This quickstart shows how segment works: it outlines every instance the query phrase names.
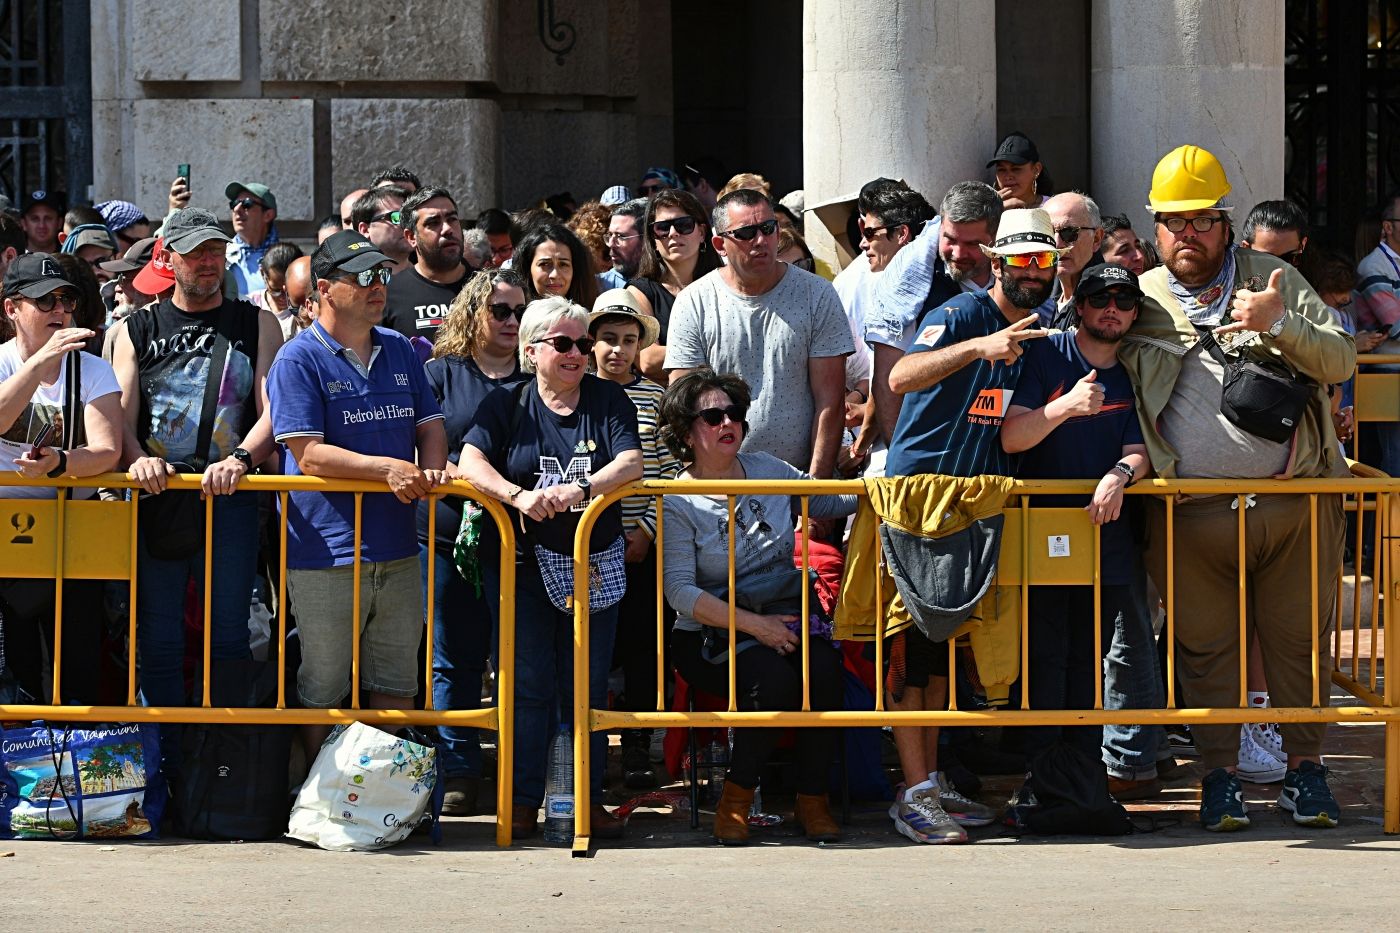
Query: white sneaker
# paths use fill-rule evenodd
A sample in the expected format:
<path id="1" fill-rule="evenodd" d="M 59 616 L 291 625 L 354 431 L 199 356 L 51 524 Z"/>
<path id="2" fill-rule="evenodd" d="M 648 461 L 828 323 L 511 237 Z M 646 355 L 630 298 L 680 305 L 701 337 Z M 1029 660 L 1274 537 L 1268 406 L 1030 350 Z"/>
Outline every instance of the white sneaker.
<path id="1" fill-rule="evenodd" d="M 1242 780 L 1261 784 L 1282 782 L 1287 770 L 1286 761 L 1279 758 L 1255 740 L 1253 731 L 1243 727 L 1240 731 L 1240 745 L 1238 759 L 1237 775 Z"/>
<path id="2" fill-rule="evenodd" d="M 1251 733 L 1255 743 L 1275 757 L 1286 763 L 1287 759 L 1283 749 L 1282 738 L 1278 724 L 1273 723 L 1258 724 L 1252 723 L 1243 725 L 1243 730 Z"/>
<path id="3" fill-rule="evenodd" d="M 962 827 L 980 827 L 989 825 L 995 821 L 997 814 L 990 808 L 967 797 L 956 790 L 943 772 L 938 773 L 939 803 L 947 814 Z"/>
<path id="4" fill-rule="evenodd" d="M 916 792 L 907 800 L 902 792 L 891 806 L 889 812 L 899 833 L 916 842 L 926 844 L 962 843 L 967 841 L 966 831 L 945 812 L 939 802 L 937 789 L 930 789 L 924 792 Z"/>

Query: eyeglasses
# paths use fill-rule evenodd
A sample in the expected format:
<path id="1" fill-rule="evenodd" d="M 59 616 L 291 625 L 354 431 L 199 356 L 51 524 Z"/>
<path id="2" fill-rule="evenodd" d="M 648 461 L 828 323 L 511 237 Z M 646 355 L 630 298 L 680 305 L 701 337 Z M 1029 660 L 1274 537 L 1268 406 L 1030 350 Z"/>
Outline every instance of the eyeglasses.
<path id="1" fill-rule="evenodd" d="M 684 216 L 671 219 L 655 221 L 651 224 L 651 230 L 655 239 L 662 239 L 667 238 L 673 228 L 678 234 L 683 236 L 690 235 L 696 228 L 697 222 L 694 217 Z"/>
<path id="2" fill-rule="evenodd" d="M 1033 266 L 1040 269 L 1048 269 L 1053 267 L 1058 260 L 1058 254 L 1052 250 L 1027 253 L 1006 255 L 1001 257 L 1005 265 L 1015 268 L 1027 268 Z"/>
<path id="3" fill-rule="evenodd" d="M 1095 227 L 1082 227 L 1069 225 L 1054 230 L 1058 244 L 1069 247 L 1075 244 L 1082 233 L 1087 230 L 1095 230 Z"/>
<path id="4" fill-rule="evenodd" d="M 342 273 L 342 277 L 346 280 L 355 282 L 361 288 L 370 287 L 376 280 L 381 284 L 387 286 L 392 276 L 391 270 L 382 266 L 355 273 Z"/>
<path id="5" fill-rule="evenodd" d="M 250 209 L 255 207 L 259 208 L 266 209 L 266 205 L 252 198 L 245 198 L 230 200 L 229 205 L 230 211 L 240 207 L 246 209 Z M 343 224 L 349 222 L 342 217 Z"/>
<path id="6" fill-rule="evenodd" d="M 603 239 L 605 243 L 610 245 L 614 243 L 618 243 L 635 238 L 640 237 L 641 233 L 625 234 L 611 232 L 604 235 Z"/>
<path id="7" fill-rule="evenodd" d="M 1286 253 L 1278 254 L 1278 258 L 1296 267 L 1299 263 L 1303 254 L 1303 248 L 1301 247 Z"/>
<path id="8" fill-rule="evenodd" d="M 75 293 L 65 290 L 57 290 L 40 297 L 30 299 L 40 312 L 52 312 L 60 302 L 66 311 L 70 311 L 76 307 L 79 299 Z"/>
<path id="9" fill-rule="evenodd" d="M 1139 305 L 1139 298 L 1129 293 L 1114 291 L 1105 291 L 1088 296 L 1084 301 L 1091 307 L 1097 309 L 1106 309 L 1111 301 L 1119 310 L 1126 311 L 1134 310 Z"/>
<path id="10" fill-rule="evenodd" d="M 666 190 L 665 186 L 660 184 L 654 184 L 650 185 L 643 185 L 638 189 L 643 196 L 651 196 L 663 190 Z"/>
<path id="11" fill-rule="evenodd" d="M 395 226 L 400 226 L 402 221 L 402 210 L 395 210 L 374 215 L 371 219 L 370 223 L 381 222 L 387 222 Z"/>
<path id="12" fill-rule="evenodd" d="M 492 303 L 487 307 L 496 322 L 504 322 L 513 315 L 518 322 L 522 318 L 527 306 L 523 304 L 512 306 L 505 303 Z"/>
<path id="13" fill-rule="evenodd" d="M 754 240 L 758 235 L 769 236 L 773 235 L 777 229 L 777 220 L 771 218 L 759 223 L 742 226 L 734 229 L 722 232 L 721 236 L 730 237 L 738 241 L 748 242 Z"/>
<path id="14" fill-rule="evenodd" d="M 707 408 L 696 412 L 694 416 L 703 420 L 711 427 L 719 426 L 726 417 L 733 423 L 739 423 L 743 421 L 746 415 L 746 409 L 736 404 L 731 404 L 722 408 L 718 407 Z"/>
<path id="15" fill-rule="evenodd" d="M 586 356 L 590 353 L 595 343 L 593 339 L 589 337 L 572 338 L 563 335 L 537 339 L 533 343 L 544 343 L 549 345 L 557 352 L 561 354 L 567 354 L 571 349 L 576 347 L 581 354 Z"/>
<path id="16" fill-rule="evenodd" d="M 1228 218 L 1222 215 L 1200 215 L 1189 219 L 1178 216 L 1164 218 L 1158 217 L 1157 222 L 1162 224 L 1169 231 L 1173 233 L 1179 233 L 1184 232 L 1188 224 L 1197 232 L 1205 233 L 1211 230 L 1214 225 L 1228 222 Z"/>

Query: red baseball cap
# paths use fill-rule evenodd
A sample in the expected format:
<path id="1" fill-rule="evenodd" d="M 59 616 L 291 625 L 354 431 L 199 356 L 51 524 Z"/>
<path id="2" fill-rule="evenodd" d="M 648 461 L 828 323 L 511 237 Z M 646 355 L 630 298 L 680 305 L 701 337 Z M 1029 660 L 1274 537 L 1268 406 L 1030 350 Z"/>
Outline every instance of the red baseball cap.
<path id="1" fill-rule="evenodd" d="M 172 288 L 175 283 L 173 270 L 169 263 L 162 259 L 163 249 L 163 238 L 159 238 L 155 241 L 151 261 L 135 275 L 133 282 L 134 287 L 144 294 L 157 296 Z"/>

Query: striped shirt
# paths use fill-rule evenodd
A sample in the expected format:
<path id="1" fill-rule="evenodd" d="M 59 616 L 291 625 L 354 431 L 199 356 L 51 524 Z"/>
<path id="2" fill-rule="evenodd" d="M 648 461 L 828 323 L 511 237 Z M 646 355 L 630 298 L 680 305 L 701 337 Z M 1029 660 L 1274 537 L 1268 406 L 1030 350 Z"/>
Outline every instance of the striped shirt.
<path id="1" fill-rule="evenodd" d="M 1003 451 L 998 434 L 1023 366 L 1023 357 L 1011 365 L 978 359 L 933 385 L 905 395 L 889 452 L 886 476 L 933 474 L 967 477 L 983 474 L 1013 476 L 1017 459 Z M 924 316 L 910 349 L 910 354 L 941 349 L 1004 329 L 1009 323 L 989 295 L 960 294 Z"/>
<path id="2" fill-rule="evenodd" d="M 623 388 L 636 409 L 639 434 L 643 456 L 643 479 L 675 479 L 681 466 L 657 435 L 660 405 L 665 390 L 655 383 L 639 377 Z M 655 538 L 656 512 L 656 499 L 648 496 L 629 496 L 622 501 L 624 533 L 640 527 L 649 537 Z"/>

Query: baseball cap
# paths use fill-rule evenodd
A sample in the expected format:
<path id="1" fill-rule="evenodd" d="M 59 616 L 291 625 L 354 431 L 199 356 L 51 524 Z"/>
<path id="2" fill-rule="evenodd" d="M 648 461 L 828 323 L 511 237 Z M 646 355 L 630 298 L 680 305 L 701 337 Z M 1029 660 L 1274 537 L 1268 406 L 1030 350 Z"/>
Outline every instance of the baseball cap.
<path id="1" fill-rule="evenodd" d="M 175 280 L 172 267 L 161 258 L 164 247 L 163 238 L 157 238 L 152 245 L 151 259 L 132 280 L 133 287 L 147 295 L 158 296 L 174 286 Z"/>
<path id="2" fill-rule="evenodd" d="M 19 256 L 11 263 L 4 276 L 3 291 L 5 295 L 19 294 L 29 298 L 40 298 L 57 289 L 66 287 L 77 291 L 77 287 L 64 278 L 60 267 L 53 255 L 46 253 L 30 253 Z"/>
<path id="3" fill-rule="evenodd" d="M 636 317 L 640 332 L 640 347 L 644 349 L 655 343 L 659 336 L 659 321 L 653 316 L 643 313 L 632 292 L 625 288 L 614 288 L 601 293 L 593 304 L 593 309 L 589 317 L 589 328 L 591 334 L 593 325 L 601 318 L 607 316 L 619 316 Z"/>
<path id="4" fill-rule="evenodd" d="M 623 185 L 615 185 L 606 189 L 600 197 L 600 203 L 605 206 L 615 206 L 620 205 L 632 199 L 632 194 L 629 188 Z"/>
<path id="5" fill-rule="evenodd" d="M 1006 161 L 1016 165 L 1041 161 L 1036 145 L 1024 134 L 1017 130 L 1006 135 L 1001 141 L 992 160 L 987 163 L 988 168 L 993 167 L 997 161 Z"/>
<path id="6" fill-rule="evenodd" d="M 43 189 L 36 189 L 25 195 L 22 200 L 20 209 L 21 215 L 25 214 L 34 207 L 42 205 L 50 207 L 58 213 L 63 214 L 66 209 L 66 193 L 61 191 L 51 191 Z"/>
<path id="7" fill-rule="evenodd" d="M 1137 277 L 1129 270 L 1117 264 L 1097 264 L 1084 270 L 1074 293 L 1074 299 L 1077 301 L 1111 288 L 1118 288 L 1130 292 L 1136 297 L 1142 296 Z"/>
<path id="8" fill-rule="evenodd" d="M 114 238 L 104 225 L 89 224 L 76 227 L 63 241 L 61 252 L 71 254 L 76 253 L 78 249 L 87 246 L 97 246 L 112 252 L 116 252 L 118 246 Z"/>
<path id="9" fill-rule="evenodd" d="M 173 212 L 167 220 L 162 230 L 163 241 L 166 248 L 185 255 L 209 239 L 217 239 L 223 242 L 230 242 L 231 238 L 220 229 L 217 218 L 209 211 L 196 208 L 185 208 Z"/>
<path id="10" fill-rule="evenodd" d="M 156 237 L 148 237 L 137 241 L 119 258 L 100 263 L 98 267 L 110 273 L 117 274 L 141 270 L 151 261 L 155 246 L 158 241 Z"/>
<path id="11" fill-rule="evenodd" d="M 275 196 L 266 185 L 255 182 L 234 181 L 229 183 L 225 189 L 225 196 L 231 201 L 240 190 L 245 190 L 269 208 L 274 210 L 278 209 Z"/>
<path id="12" fill-rule="evenodd" d="M 371 269 L 392 259 L 380 251 L 365 237 L 356 231 L 342 230 L 326 239 L 312 255 L 313 274 L 319 279 L 334 270 L 355 274 Z"/>

